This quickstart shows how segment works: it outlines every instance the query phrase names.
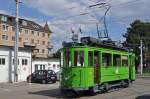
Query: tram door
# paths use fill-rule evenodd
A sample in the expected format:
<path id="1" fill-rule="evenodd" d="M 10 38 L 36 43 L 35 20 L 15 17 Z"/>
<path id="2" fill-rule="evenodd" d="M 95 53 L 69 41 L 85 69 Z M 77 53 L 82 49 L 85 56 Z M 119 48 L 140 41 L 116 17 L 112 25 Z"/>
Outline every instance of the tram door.
<path id="1" fill-rule="evenodd" d="M 94 82 L 95 84 L 99 84 L 100 74 L 100 52 L 98 51 L 94 51 Z"/>
<path id="2" fill-rule="evenodd" d="M 133 56 L 130 55 L 129 58 L 129 77 L 131 80 L 135 79 L 135 68 L 134 65 L 135 67 L 134 61 L 135 61 Z"/>

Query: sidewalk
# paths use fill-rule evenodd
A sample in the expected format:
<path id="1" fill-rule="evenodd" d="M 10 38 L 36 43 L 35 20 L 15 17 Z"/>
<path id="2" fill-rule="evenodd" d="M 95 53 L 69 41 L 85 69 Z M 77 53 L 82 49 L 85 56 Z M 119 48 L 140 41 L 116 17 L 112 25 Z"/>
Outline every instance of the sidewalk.
<path id="1" fill-rule="evenodd" d="M 24 81 L 24 82 L 10 83 L 0 83 L 0 90 L 3 89 L 11 89 L 24 88 L 37 87 L 35 86 L 44 87 L 48 85 L 51 86 L 55 85 L 53 84 L 47 84 L 33 83 L 28 83 Z M 57 84 L 60 82 L 55 83 Z"/>
<path id="2" fill-rule="evenodd" d="M 11 89 L 12 88 L 19 87 L 28 86 L 30 84 L 26 82 L 18 82 L 16 83 L 0 83 L 0 88 L 7 88 Z"/>
<path id="3" fill-rule="evenodd" d="M 150 75 L 146 75 L 142 74 L 144 75 L 138 74 L 136 74 L 136 77 L 139 78 L 150 78 Z"/>

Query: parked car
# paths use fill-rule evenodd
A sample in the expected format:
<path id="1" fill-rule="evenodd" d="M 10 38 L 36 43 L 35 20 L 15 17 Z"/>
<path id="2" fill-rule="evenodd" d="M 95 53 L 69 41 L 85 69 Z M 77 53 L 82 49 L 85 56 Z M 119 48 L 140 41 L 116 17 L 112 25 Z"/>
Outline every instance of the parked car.
<path id="1" fill-rule="evenodd" d="M 57 77 L 55 72 L 52 70 L 39 70 L 33 73 L 27 77 L 27 82 L 36 82 L 43 83 L 43 84 L 51 82 L 51 83 L 55 83 L 57 81 Z"/>

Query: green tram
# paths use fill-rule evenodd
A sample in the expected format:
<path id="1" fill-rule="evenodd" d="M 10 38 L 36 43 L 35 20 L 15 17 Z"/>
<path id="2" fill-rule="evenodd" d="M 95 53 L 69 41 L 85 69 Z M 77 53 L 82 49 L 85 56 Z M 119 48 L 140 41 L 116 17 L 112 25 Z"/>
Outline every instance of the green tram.
<path id="1" fill-rule="evenodd" d="M 84 44 L 70 44 L 66 46 L 64 46 L 61 50 L 61 75 L 61 79 L 60 86 L 61 92 L 72 91 L 78 92 L 81 91 L 87 91 L 91 93 L 93 93 L 103 91 L 108 91 L 110 87 L 117 86 L 128 87 L 130 83 L 131 82 L 135 80 L 135 54 L 126 50 L 123 49 L 119 49 L 111 47 L 106 46 L 100 46 Z"/>

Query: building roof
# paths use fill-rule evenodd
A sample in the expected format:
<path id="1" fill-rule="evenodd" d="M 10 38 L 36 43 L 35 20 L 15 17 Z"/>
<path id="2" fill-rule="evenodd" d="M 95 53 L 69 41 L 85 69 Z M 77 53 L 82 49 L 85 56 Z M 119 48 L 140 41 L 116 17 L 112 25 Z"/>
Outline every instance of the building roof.
<path id="1" fill-rule="evenodd" d="M 20 18 L 19 19 L 19 27 L 22 28 L 33 30 L 42 32 L 51 33 L 52 33 L 51 30 L 50 30 L 48 25 L 46 21 L 46 23 L 44 27 L 33 21 L 28 20 Z M 1 18 L 0 22 L 2 22 L 8 24 L 12 26 L 15 26 L 15 17 L 10 15 L 2 14 L 0 14 L 0 20 Z M 2 19 L 3 15 L 5 17 L 7 17 L 7 21 L 3 21 Z"/>
<path id="2" fill-rule="evenodd" d="M 49 33 L 53 33 L 52 32 L 49 28 L 48 23 L 47 25 L 47 20 L 46 23 L 44 27 L 45 32 Z"/>

